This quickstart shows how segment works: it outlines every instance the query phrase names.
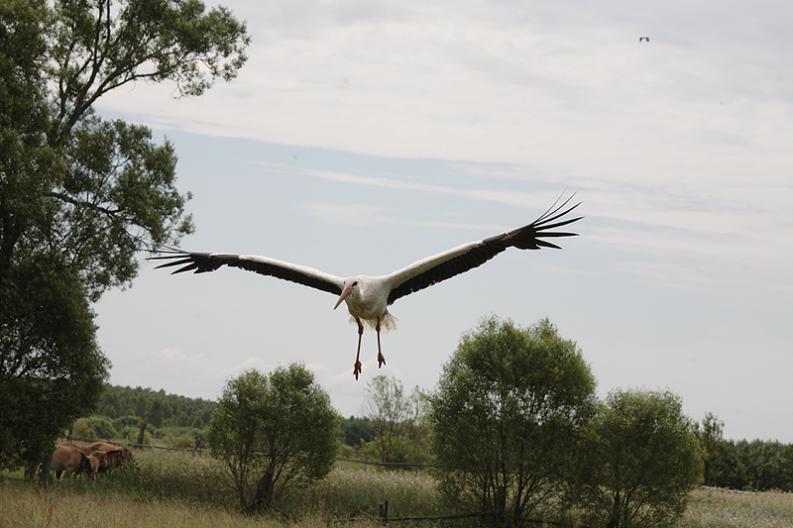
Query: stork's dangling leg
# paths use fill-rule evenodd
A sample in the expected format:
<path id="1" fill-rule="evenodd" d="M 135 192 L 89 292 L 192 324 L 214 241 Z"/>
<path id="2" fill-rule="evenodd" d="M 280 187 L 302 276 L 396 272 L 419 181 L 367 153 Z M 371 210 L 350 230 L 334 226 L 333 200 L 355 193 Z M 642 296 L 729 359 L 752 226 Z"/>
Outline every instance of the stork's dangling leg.
<path id="1" fill-rule="evenodd" d="M 381 351 L 380 340 L 380 321 L 378 317 L 376 328 L 377 337 L 378 355 L 378 368 L 382 367 L 386 363 L 385 358 Z"/>
<path id="2" fill-rule="evenodd" d="M 358 377 L 361 372 L 362 365 L 359 359 L 360 355 L 361 340 L 364 328 L 359 318 L 355 316 L 355 320 L 358 326 L 358 342 L 356 360 L 354 366 L 354 376 L 357 381 Z"/>

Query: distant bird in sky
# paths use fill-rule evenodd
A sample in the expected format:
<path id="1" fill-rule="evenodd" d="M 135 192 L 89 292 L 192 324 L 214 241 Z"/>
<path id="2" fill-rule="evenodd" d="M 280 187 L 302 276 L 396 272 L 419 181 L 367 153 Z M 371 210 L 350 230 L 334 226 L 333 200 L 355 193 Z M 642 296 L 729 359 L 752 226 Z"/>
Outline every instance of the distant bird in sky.
<path id="1" fill-rule="evenodd" d="M 360 349 L 364 322 L 376 331 L 377 337 L 379 368 L 386 363 L 380 347 L 380 329 L 395 329 L 395 321 L 387 307 L 400 298 L 477 267 L 511 247 L 519 249 L 561 248 L 547 239 L 572 236 L 578 234 L 552 230 L 579 221 L 582 217 L 566 217 L 581 204 L 568 205 L 574 195 L 558 205 L 559 199 L 544 213 L 530 224 L 489 238 L 466 244 L 418 261 L 388 275 L 378 276 L 359 275 L 343 278 L 311 268 L 293 264 L 266 257 L 220 253 L 190 252 L 175 248 L 155 250 L 149 260 L 166 260 L 159 268 L 181 266 L 173 274 L 191 271 L 198 273 L 214 271 L 224 265 L 243 269 L 309 286 L 338 296 L 334 310 L 344 301 L 358 328 L 358 342 L 353 374 L 356 380 L 361 372 Z"/>
<path id="2" fill-rule="evenodd" d="M 647 36 L 641 36 L 640 35 L 639 40 L 640 43 L 644 41 L 649 43 L 650 41 L 649 37 Z"/>

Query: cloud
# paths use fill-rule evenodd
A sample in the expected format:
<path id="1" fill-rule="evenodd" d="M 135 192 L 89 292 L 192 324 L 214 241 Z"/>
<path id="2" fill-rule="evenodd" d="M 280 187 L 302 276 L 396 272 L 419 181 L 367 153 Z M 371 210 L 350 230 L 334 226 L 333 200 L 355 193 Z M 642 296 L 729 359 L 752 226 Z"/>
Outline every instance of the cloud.
<path id="1" fill-rule="evenodd" d="M 204 354 L 187 354 L 178 349 L 170 348 L 164 348 L 157 353 L 157 357 L 162 360 L 170 362 L 188 363 L 192 363 L 202 359 Z"/>
<path id="2" fill-rule="evenodd" d="M 387 208 L 363 204 L 326 202 L 311 202 L 300 205 L 311 215 L 325 222 L 337 224 L 356 226 L 366 226 L 374 224 L 405 225 L 415 227 L 426 227 L 431 228 L 476 231 L 483 231 L 495 233 L 508 229 L 500 225 L 427 220 L 421 220 L 405 218 L 400 212 Z"/>

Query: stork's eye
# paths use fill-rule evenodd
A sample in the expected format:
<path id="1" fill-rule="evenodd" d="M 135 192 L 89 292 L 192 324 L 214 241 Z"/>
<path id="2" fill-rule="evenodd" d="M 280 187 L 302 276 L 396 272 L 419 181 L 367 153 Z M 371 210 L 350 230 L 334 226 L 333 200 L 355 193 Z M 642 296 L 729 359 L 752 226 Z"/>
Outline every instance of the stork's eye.
<path id="1" fill-rule="evenodd" d="M 358 282 L 356 281 L 354 282 L 353 282 L 352 286 L 357 286 Z"/>

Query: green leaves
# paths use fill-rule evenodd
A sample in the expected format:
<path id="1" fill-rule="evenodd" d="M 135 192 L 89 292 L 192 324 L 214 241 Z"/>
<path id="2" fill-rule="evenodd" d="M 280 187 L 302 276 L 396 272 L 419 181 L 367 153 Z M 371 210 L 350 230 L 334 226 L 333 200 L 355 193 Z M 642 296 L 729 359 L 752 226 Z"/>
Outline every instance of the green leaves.
<path id="1" fill-rule="evenodd" d="M 246 60 L 244 50 L 249 41 L 244 23 L 236 20 L 226 8 L 218 7 L 207 10 L 203 2 L 196 0 L 129 0 L 122 2 L 99 0 L 91 5 L 83 0 L 61 0 L 55 4 L 54 15 L 55 22 L 50 43 L 52 51 L 50 73 L 51 79 L 57 83 L 57 119 L 50 133 L 50 143 L 61 144 L 74 126 L 99 97 L 118 87 L 141 80 L 157 82 L 168 80 L 175 81 L 180 95 L 200 95 L 210 87 L 217 78 L 232 80 Z"/>
<path id="2" fill-rule="evenodd" d="M 54 186 L 48 194 L 57 210 L 56 220 L 59 226 L 54 242 L 62 248 L 69 262 L 81 270 L 92 300 L 97 299 L 107 288 L 127 284 L 137 273 L 136 252 L 152 244 L 174 243 L 182 235 L 193 230 L 190 218 L 185 213 L 186 196 L 181 195 L 174 187 L 176 158 L 170 143 L 159 146 L 151 142 L 151 132 L 145 127 L 118 121 L 104 121 L 93 115 L 78 126 L 65 150 L 69 169 L 61 185 Z"/>
<path id="3" fill-rule="evenodd" d="M 494 511 L 502 520 L 509 516 L 512 525 L 520 525 L 523 518 L 544 508 L 550 493 L 564 480 L 568 472 L 577 434 L 594 406 L 594 379 L 573 342 L 562 339 L 551 324 L 545 320 L 524 330 L 511 322 L 490 318 L 482 322 L 477 331 L 464 336 L 455 354 L 445 367 L 436 395 L 431 398 L 432 418 L 435 428 L 435 450 L 441 470 L 441 485 L 448 499 L 464 510 Z"/>
<path id="4" fill-rule="evenodd" d="M 670 392 L 616 391 L 610 394 L 600 411 L 590 424 L 586 441 L 582 444 L 583 460 L 580 471 L 583 486 L 578 489 L 581 504 L 587 509 L 590 521 L 604 522 L 616 528 L 633 526 L 660 527 L 673 526 L 683 513 L 688 493 L 702 479 L 702 461 L 699 441 L 694 433 L 694 424 L 683 415 L 681 400 Z"/>
<path id="5" fill-rule="evenodd" d="M 0 368 L 0 456 L 0 465 L 14 465 L 19 462 L 35 462 L 56 435 L 77 417 L 89 413 L 99 393 L 110 366 L 96 345 L 92 313 L 85 300 L 79 279 L 54 256 L 41 256 L 14 269 L 8 279 L 0 285 Z"/>
<path id="6" fill-rule="evenodd" d="M 208 437 L 213 455 L 225 463 L 234 482 L 243 511 L 253 512 L 267 509 L 289 486 L 303 484 L 324 477 L 330 470 L 336 456 L 337 442 L 338 416 L 331 406 L 329 396 L 314 382 L 313 375 L 302 366 L 294 364 L 286 368 L 280 368 L 267 375 L 251 370 L 229 381 L 209 424 Z"/>
<path id="7" fill-rule="evenodd" d="M 92 108 L 98 99 L 117 87 L 143 80 L 175 82 L 180 95 L 200 95 L 218 79 L 231 80 L 245 61 L 244 50 L 249 41 L 244 25 L 222 7 L 207 9 L 200 0 L 5 0 L 0 3 L 0 251 L 0 292 L 8 303 L 21 299 L 0 323 L 0 339 L 6 346 L 0 355 L 0 397 L 5 408 L 21 413 L 11 396 L 29 390 L 30 412 L 10 415 L 17 421 L 2 424 L 12 429 L 28 427 L 38 443 L 36 448 L 0 442 L 32 461 L 53 440 L 58 428 L 74 419 L 73 408 L 89 409 L 96 401 L 98 386 L 108 367 L 94 340 L 93 316 L 88 305 L 109 288 L 128 285 L 137 273 L 136 253 L 153 245 L 173 243 L 193 228 L 184 206 L 190 195 L 177 190 L 175 179 L 176 154 L 170 143 L 155 144 L 147 127 L 100 119 Z M 50 421 L 52 428 L 37 428 L 24 417 L 49 412 L 50 398 L 71 391 L 79 405 L 65 405 L 64 416 Z M 48 372 L 46 379 L 24 377 L 20 365 Z M 46 309 L 40 313 L 27 300 L 38 298 Z M 52 314 L 48 323 L 41 314 Z M 79 363 L 85 371 L 73 369 Z"/>

